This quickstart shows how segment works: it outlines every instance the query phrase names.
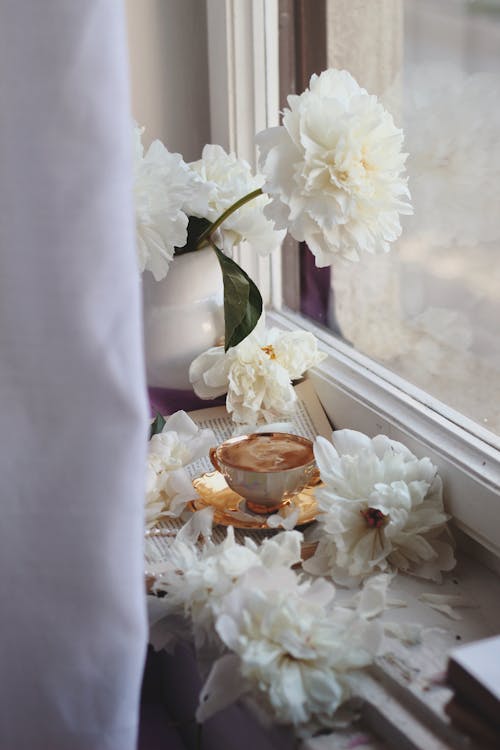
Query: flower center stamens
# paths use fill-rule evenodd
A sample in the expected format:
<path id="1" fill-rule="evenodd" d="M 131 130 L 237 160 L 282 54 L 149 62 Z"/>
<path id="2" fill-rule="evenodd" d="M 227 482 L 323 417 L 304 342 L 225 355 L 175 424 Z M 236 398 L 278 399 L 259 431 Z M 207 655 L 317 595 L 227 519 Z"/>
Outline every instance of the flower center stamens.
<path id="1" fill-rule="evenodd" d="M 365 510 L 360 512 L 369 528 L 373 528 L 378 529 L 383 527 L 387 523 L 388 516 L 383 513 L 379 510 L 374 508 L 369 508 Z"/>
<path id="2" fill-rule="evenodd" d="M 274 348 L 272 345 L 266 345 L 268 346 L 261 347 L 262 351 L 268 355 L 271 360 L 275 360 L 277 358 L 276 355 Z"/>

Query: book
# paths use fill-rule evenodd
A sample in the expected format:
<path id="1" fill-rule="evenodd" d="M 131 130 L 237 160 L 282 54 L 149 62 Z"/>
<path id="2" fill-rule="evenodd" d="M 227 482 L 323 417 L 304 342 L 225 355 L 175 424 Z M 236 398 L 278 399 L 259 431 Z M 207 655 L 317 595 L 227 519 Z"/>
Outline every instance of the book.
<path id="1" fill-rule="evenodd" d="M 446 711 L 455 723 L 467 723 L 482 726 L 487 736 L 493 731 L 497 744 L 500 748 L 500 635 L 490 638 L 463 645 L 450 652 L 446 678 L 446 682 L 454 690 L 454 697 Z"/>
<path id="2" fill-rule="evenodd" d="M 465 733 L 472 739 L 479 743 L 482 750 L 497 750 L 500 746 L 500 734 L 497 727 L 493 726 L 487 721 L 476 711 L 475 707 L 468 704 L 455 695 L 444 707 L 445 712 L 450 718 L 452 722 L 460 731 Z"/>

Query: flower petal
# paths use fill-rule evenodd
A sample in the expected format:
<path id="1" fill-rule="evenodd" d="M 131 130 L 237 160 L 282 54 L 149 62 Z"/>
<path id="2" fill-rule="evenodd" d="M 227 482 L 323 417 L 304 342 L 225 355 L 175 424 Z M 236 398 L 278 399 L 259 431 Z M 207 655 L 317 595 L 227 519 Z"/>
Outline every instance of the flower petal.
<path id="1" fill-rule="evenodd" d="M 244 685 L 239 666 L 239 658 L 233 654 L 226 654 L 215 662 L 203 687 L 200 694 L 199 703 L 196 713 L 196 722 L 202 723 L 221 710 L 227 707 L 239 699 L 244 691 Z"/>

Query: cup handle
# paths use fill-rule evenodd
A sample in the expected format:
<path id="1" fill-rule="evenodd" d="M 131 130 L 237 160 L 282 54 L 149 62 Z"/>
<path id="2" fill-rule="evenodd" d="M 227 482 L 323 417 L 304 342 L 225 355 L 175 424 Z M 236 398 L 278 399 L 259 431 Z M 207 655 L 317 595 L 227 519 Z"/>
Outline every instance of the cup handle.
<path id="1" fill-rule="evenodd" d="M 213 447 L 211 447 L 209 451 L 209 457 L 211 462 L 215 469 L 221 473 L 222 473 L 219 462 L 218 461 L 216 453 L 217 449 Z"/>

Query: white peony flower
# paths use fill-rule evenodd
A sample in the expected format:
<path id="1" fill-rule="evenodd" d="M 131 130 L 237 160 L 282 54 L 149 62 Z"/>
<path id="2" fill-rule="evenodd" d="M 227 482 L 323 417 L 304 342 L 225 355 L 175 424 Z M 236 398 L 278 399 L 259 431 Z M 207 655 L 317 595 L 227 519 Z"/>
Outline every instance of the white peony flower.
<path id="1" fill-rule="evenodd" d="M 325 486 L 318 489 L 316 495 L 321 512 L 318 520 L 321 526 L 321 536 L 315 555 L 304 563 L 304 569 L 316 575 L 329 575 L 338 583 L 352 585 L 372 573 L 393 568 L 437 581 L 441 580 L 441 571 L 453 569 L 455 561 L 446 525 L 448 517 L 444 512 L 442 496 L 442 483 L 435 467 L 428 458 L 418 459 L 404 446 L 381 435 L 371 439 L 361 433 L 350 430 L 341 430 L 333 433 L 333 445 L 320 436 L 315 441 L 315 457 Z"/>
<path id="2" fill-rule="evenodd" d="M 296 396 L 291 381 L 299 378 L 309 369 L 323 360 L 326 355 L 318 351 L 316 338 L 310 333 L 301 331 L 285 332 L 275 328 L 266 330 L 263 326 L 259 326 L 238 345 L 225 352 L 223 347 L 212 348 L 195 359 L 190 367 L 189 376 L 195 392 L 201 399 L 211 399 L 227 393 L 226 407 L 234 422 L 253 426 L 260 422 L 273 422 L 280 418 L 292 415 L 296 405 Z"/>
<path id="3" fill-rule="evenodd" d="M 206 145 L 203 150 L 201 159 L 190 164 L 190 168 L 211 188 L 207 202 L 203 205 L 193 203 L 193 199 L 188 199 L 183 208 L 191 215 L 206 218 L 213 222 L 227 209 L 242 197 L 262 186 L 264 179 L 261 175 L 253 175 L 250 166 L 246 161 L 236 158 L 234 154 L 227 154 L 220 145 Z M 264 214 L 263 208 L 269 203 L 269 198 L 264 195 L 254 199 L 240 208 L 225 220 L 219 231 L 224 252 L 229 253 L 235 245 L 244 240 L 248 241 L 259 254 L 266 255 L 280 246 L 286 232 L 275 230 L 273 223 Z"/>
<path id="4" fill-rule="evenodd" d="M 207 540 L 203 546 L 198 546 L 190 528 L 197 522 L 193 518 L 179 533 L 170 546 L 165 560 L 150 567 L 156 577 L 155 590 L 165 592 L 165 614 L 191 618 L 196 645 L 200 648 L 205 642 L 220 644 L 214 629 L 214 622 L 225 598 L 241 577 L 250 570 L 265 568 L 274 571 L 292 566 L 300 561 L 302 534 L 295 531 L 285 532 L 273 538 L 265 539 L 259 547 L 247 536 L 244 545 L 235 542 L 233 527 L 229 527 L 224 541 L 219 545 Z"/>
<path id="5" fill-rule="evenodd" d="M 155 435 L 150 439 L 146 471 L 146 523 L 149 529 L 162 516 L 178 517 L 182 512 L 187 502 L 193 499 L 196 494 L 194 490 L 188 473 L 185 467 L 207 454 L 210 447 L 217 443 L 212 430 L 201 429 L 191 420 L 185 412 L 181 411 L 172 415 L 167 419 L 162 432 Z"/>
<path id="6" fill-rule="evenodd" d="M 299 96 L 288 96 L 289 109 L 285 109 L 282 126 L 268 129 L 258 134 L 257 141 L 260 151 L 259 165 L 266 178 L 264 189 L 273 199 L 265 211 L 278 228 L 287 228 L 296 240 L 306 242 L 315 256 L 317 266 L 329 266 L 337 255 L 358 261 L 360 252 L 385 252 L 401 232 L 399 214 L 412 213 L 406 179 L 402 177 L 406 156 L 402 152 L 403 132 L 395 127 L 392 117 L 374 96 L 369 95 L 348 72 L 331 69 L 311 78 L 309 88 Z"/>
<path id="7" fill-rule="evenodd" d="M 135 126 L 133 131 L 134 145 L 134 195 L 136 215 L 137 247 L 140 271 L 149 270 L 157 281 L 165 277 L 173 257 L 175 248 L 184 246 L 187 239 L 188 217 L 182 206 L 190 199 L 194 207 L 201 207 L 207 202 L 210 189 L 188 166 L 179 154 L 171 154 L 159 140 L 153 141 L 145 155 L 141 139 L 143 130 Z"/>
<path id="8" fill-rule="evenodd" d="M 337 709 L 351 696 L 351 677 L 372 662 L 381 642 L 381 630 L 377 622 L 368 622 L 361 608 L 353 610 L 333 605 L 335 588 L 324 581 L 304 581 L 290 570 L 271 571 L 261 568 L 245 575 L 225 598 L 215 625 L 221 641 L 232 653 L 222 656 L 215 664 L 201 693 L 197 721 L 203 721 L 242 696 L 248 698 L 260 714 L 274 722 L 293 725 L 299 735 L 308 736 L 318 729 L 335 726 Z"/>

